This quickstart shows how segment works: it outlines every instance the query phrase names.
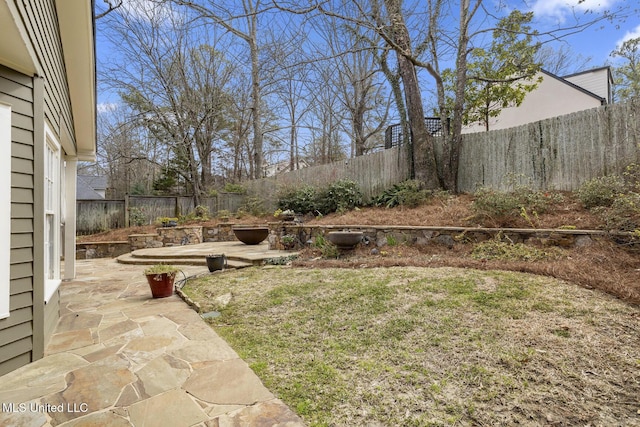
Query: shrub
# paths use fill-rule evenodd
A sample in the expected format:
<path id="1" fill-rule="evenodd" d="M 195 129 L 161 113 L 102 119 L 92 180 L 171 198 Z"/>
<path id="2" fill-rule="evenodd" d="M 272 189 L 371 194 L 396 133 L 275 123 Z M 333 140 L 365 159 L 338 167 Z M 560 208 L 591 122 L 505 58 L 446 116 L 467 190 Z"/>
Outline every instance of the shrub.
<path id="1" fill-rule="evenodd" d="M 148 222 L 145 214 L 144 213 L 143 209 L 135 207 L 131 207 L 129 210 L 129 219 L 130 225 L 139 226 L 145 225 Z"/>
<path id="2" fill-rule="evenodd" d="M 322 235 L 316 235 L 314 242 L 314 247 L 320 250 L 322 258 L 339 258 L 339 251 L 337 247 L 330 242 Z"/>
<path id="3" fill-rule="evenodd" d="M 619 194 L 613 202 L 610 208 L 601 207 L 596 209 L 596 213 L 600 216 L 605 223 L 607 229 L 623 231 L 632 231 L 640 229 L 640 194 L 634 193 Z"/>
<path id="4" fill-rule="evenodd" d="M 374 206 L 384 206 L 388 208 L 392 208 L 398 206 L 416 207 L 418 206 L 428 199 L 431 193 L 423 188 L 422 182 L 415 180 L 408 180 L 397 184 L 386 190 L 373 201 Z"/>
<path id="5" fill-rule="evenodd" d="M 314 186 L 305 185 L 298 188 L 288 188 L 279 193 L 277 203 L 279 208 L 283 210 L 291 210 L 297 213 L 305 214 L 310 212 L 314 212 L 316 208 L 316 195 L 317 191 Z"/>
<path id="6" fill-rule="evenodd" d="M 239 184 L 230 183 L 226 183 L 223 190 L 225 192 L 231 193 L 246 194 L 247 190 L 246 189 L 243 185 Z"/>
<path id="7" fill-rule="evenodd" d="M 510 216 L 515 217 L 522 216 L 523 214 L 536 216 L 547 211 L 552 204 L 561 202 L 563 198 L 561 194 L 549 192 L 536 191 L 527 186 L 517 186 L 513 191 L 509 192 L 497 191 L 485 188 L 480 188 L 475 194 L 475 199 L 472 206 L 472 210 L 478 215 L 494 218 L 506 217 Z"/>
<path id="8" fill-rule="evenodd" d="M 343 212 L 362 205 L 363 196 L 357 183 L 350 180 L 338 180 L 319 192 L 316 199 L 316 210 L 323 214 L 334 212 Z"/>
<path id="9" fill-rule="evenodd" d="M 619 194 L 624 192 L 624 182 L 617 176 L 614 175 L 610 176 L 597 177 L 586 182 L 578 189 L 577 196 L 585 208 L 590 209 L 596 207 L 607 207 L 612 205 Z"/>
<path id="10" fill-rule="evenodd" d="M 625 187 L 627 191 L 631 192 L 640 193 L 640 164 L 636 163 L 630 163 L 625 169 L 623 173 L 623 178 Z"/>
<path id="11" fill-rule="evenodd" d="M 278 198 L 278 208 L 282 210 L 291 210 L 297 213 L 305 214 L 307 213 L 322 214 L 322 215 L 333 212 L 342 212 L 362 205 L 362 194 L 357 183 L 349 180 L 339 180 L 318 191 L 314 186 L 307 185 L 297 188 L 292 188 L 286 189 L 279 193 Z"/>
<path id="12" fill-rule="evenodd" d="M 261 216 L 266 213 L 266 209 L 264 208 L 264 204 L 262 199 L 257 197 L 247 197 L 243 205 L 240 210 L 243 212 L 246 212 L 254 216 Z"/>

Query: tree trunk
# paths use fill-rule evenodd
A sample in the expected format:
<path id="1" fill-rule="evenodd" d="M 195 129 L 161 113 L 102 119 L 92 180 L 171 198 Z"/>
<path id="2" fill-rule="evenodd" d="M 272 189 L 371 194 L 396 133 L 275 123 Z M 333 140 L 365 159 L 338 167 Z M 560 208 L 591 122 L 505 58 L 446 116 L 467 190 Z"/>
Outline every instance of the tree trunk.
<path id="1" fill-rule="evenodd" d="M 397 47 L 396 52 L 398 59 L 400 75 L 403 83 L 412 143 L 412 161 L 414 173 L 413 178 L 423 182 L 429 190 L 440 188 L 440 184 L 438 176 L 434 149 L 433 138 L 426 128 L 424 111 L 422 103 L 422 99 L 415 66 L 407 57 L 411 52 L 411 48 L 409 34 L 402 14 L 399 0 L 384 0 L 392 26 L 392 33 Z"/>
<path id="2" fill-rule="evenodd" d="M 257 24 L 255 14 L 252 19 L 251 32 L 249 40 L 251 63 L 252 89 L 253 107 L 252 105 L 253 113 L 254 151 L 254 171 L 253 178 L 257 179 L 262 178 L 263 164 L 263 134 L 262 125 L 261 102 L 261 93 L 259 69 L 259 56 L 256 36 L 256 28 Z"/>

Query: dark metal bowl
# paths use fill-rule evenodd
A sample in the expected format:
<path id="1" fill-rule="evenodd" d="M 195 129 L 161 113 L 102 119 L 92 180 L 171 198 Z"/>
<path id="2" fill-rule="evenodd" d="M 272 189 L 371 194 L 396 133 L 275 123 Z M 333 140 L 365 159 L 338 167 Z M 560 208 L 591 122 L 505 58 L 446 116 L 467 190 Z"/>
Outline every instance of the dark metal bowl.
<path id="1" fill-rule="evenodd" d="M 260 243 L 266 239 L 269 233 L 269 227 L 253 226 L 241 226 L 239 227 L 233 227 L 233 231 L 237 239 L 244 243 L 248 245 L 256 245 Z"/>
<path id="2" fill-rule="evenodd" d="M 327 238 L 328 240 L 342 250 L 348 250 L 353 249 L 356 245 L 362 241 L 363 236 L 363 232 L 349 231 L 334 231 L 328 233 Z"/>

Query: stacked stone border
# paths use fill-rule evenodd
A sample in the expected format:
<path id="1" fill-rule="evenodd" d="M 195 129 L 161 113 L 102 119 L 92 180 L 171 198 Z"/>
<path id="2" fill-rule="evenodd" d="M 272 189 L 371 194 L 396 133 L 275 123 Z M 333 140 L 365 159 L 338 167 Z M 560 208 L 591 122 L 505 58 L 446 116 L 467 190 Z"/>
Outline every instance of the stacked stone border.
<path id="1" fill-rule="evenodd" d="M 640 248 L 640 240 L 633 233 L 592 230 L 538 229 L 443 227 L 427 226 L 382 226 L 360 225 L 315 225 L 270 223 L 269 249 L 299 249 L 313 243 L 319 234 L 323 236 L 332 231 L 355 231 L 362 232 L 364 237 L 363 244 L 373 248 L 399 244 L 418 245 L 430 245 L 434 244 L 451 247 L 456 243 L 477 243 L 498 238 L 515 243 L 568 248 L 587 246 L 600 239 L 610 239 L 619 244 Z M 295 245 L 289 244 L 290 239 L 294 241 Z M 288 236 L 284 243 L 283 236 Z"/>
<path id="2" fill-rule="evenodd" d="M 477 243 L 499 237 L 510 242 L 547 246 L 557 246 L 567 248 L 587 246 L 599 239 L 610 239 L 619 244 L 631 246 L 640 249 L 640 239 L 632 233 L 602 231 L 598 230 L 531 229 L 413 226 L 329 225 L 307 225 L 295 222 L 273 222 L 268 224 L 270 231 L 268 239 L 269 249 L 286 250 L 298 250 L 315 242 L 318 236 L 323 236 L 332 231 L 363 231 L 364 239 L 363 244 L 373 248 L 397 244 L 420 245 L 430 245 L 435 244 L 451 247 L 457 243 Z M 236 241 L 232 228 L 234 223 L 222 223 L 212 227 L 194 226 L 164 227 L 156 229 L 156 233 L 130 235 L 127 242 L 99 242 L 77 243 L 76 259 L 86 259 L 114 257 L 139 249 L 165 247 L 196 244 L 204 242 Z"/>

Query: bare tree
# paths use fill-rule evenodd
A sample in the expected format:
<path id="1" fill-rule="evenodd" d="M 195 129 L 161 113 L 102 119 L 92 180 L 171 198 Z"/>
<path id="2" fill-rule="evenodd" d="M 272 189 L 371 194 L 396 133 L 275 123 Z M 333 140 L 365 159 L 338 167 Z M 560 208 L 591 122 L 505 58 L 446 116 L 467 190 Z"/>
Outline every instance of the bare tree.
<path id="1" fill-rule="evenodd" d="M 490 2 L 483 0 L 462 0 L 455 2 L 440 0 L 428 0 L 424 2 L 413 2 L 406 8 L 401 0 L 351 0 L 346 3 L 355 4 L 360 13 L 357 17 L 344 13 L 344 3 L 339 0 L 316 2 L 305 8 L 274 0 L 280 9 L 298 13 L 320 12 L 377 33 L 385 42 L 387 48 L 395 51 L 403 89 L 411 140 L 413 176 L 425 183 L 428 188 L 442 187 L 456 192 L 462 128 L 464 119 L 465 93 L 468 77 L 468 58 L 474 47 L 482 45 L 487 35 L 497 29 L 496 24 L 505 15 L 503 2 Z M 424 123 L 424 110 L 418 75 L 418 69 L 424 69 L 435 81 L 439 112 L 446 136 L 443 142 L 442 158 L 437 159 L 442 173 L 438 173 L 433 140 Z M 596 14 L 592 11 L 587 11 L 584 17 L 579 16 L 579 11 L 574 11 L 575 22 L 543 32 L 532 33 L 543 42 L 555 41 L 584 30 L 599 22 L 621 16 L 626 5 L 622 5 L 619 9 Z M 446 61 L 453 61 L 455 73 L 453 79 L 453 103 L 446 103 L 442 64 Z M 408 23 L 408 18 L 418 23 L 413 29 Z"/>
<path id="2" fill-rule="evenodd" d="M 123 106 L 115 106 L 101 111 L 98 115 L 98 152 L 97 164 L 99 168 L 98 173 L 105 174 L 108 178 L 109 188 L 108 195 L 112 198 L 120 198 L 129 193 L 142 192 L 147 193 L 151 190 L 154 180 L 158 173 L 161 155 L 154 141 L 147 137 L 147 133 L 131 120 L 133 112 Z"/>
<path id="3" fill-rule="evenodd" d="M 336 91 L 346 111 L 349 125 L 345 130 L 351 137 L 351 150 L 352 156 L 360 156 L 374 148 L 380 134 L 387 125 L 387 119 L 389 111 L 389 101 L 378 75 L 382 75 L 371 45 L 377 43 L 379 38 L 372 40 L 362 27 L 348 25 L 343 22 L 336 22 L 335 18 L 329 17 L 327 23 L 319 30 L 323 33 L 325 41 L 332 56 L 327 65 L 336 67 L 337 72 L 335 81 Z"/>
<path id="4" fill-rule="evenodd" d="M 258 34 L 258 16 L 269 8 L 263 8 L 263 0 L 243 0 L 240 10 L 231 9 L 234 6 L 226 7 L 218 1 L 209 0 L 202 2 L 196 2 L 184 0 L 167 0 L 179 5 L 187 7 L 197 15 L 198 19 L 203 19 L 227 31 L 246 44 L 249 50 L 252 97 L 253 156 L 253 178 L 261 178 L 263 167 L 263 145 L 264 139 L 262 109 L 263 108 L 261 79 L 260 72 L 260 54 Z"/>
<path id="5" fill-rule="evenodd" d="M 581 71 L 586 69 L 592 61 L 592 57 L 585 57 L 573 51 L 570 45 L 562 43 L 557 48 L 550 45 L 543 46 L 537 53 L 535 58 L 536 62 L 541 63 L 543 69 L 555 75 L 562 76 Z"/>
<path id="6" fill-rule="evenodd" d="M 106 16 L 110 13 L 119 8 L 123 6 L 123 0 L 103 0 L 103 2 L 107 4 L 107 9 L 95 14 L 95 20 L 101 19 L 102 18 Z"/>
<path id="7" fill-rule="evenodd" d="M 103 74 L 111 86 L 119 91 L 124 101 L 135 113 L 135 123 L 145 129 L 151 137 L 169 148 L 175 172 L 182 175 L 191 188 L 195 203 L 199 204 L 211 183 L 211 158 L 220 145 L 220 132 L 230 126 L 225 117 L 231 96 L 226 90 L 233 72 L 231 65 L 216 47 L 216 40 L 210 40 L 207 33 L 198 33 L 184 21 L 183 17 L 165 5 L 147 4 L 133 14 L 121 14 L 119 19 L 110 21 L 111 36 L 117 38 L 120 46 L 121 60 L 106 67 Z"/>

